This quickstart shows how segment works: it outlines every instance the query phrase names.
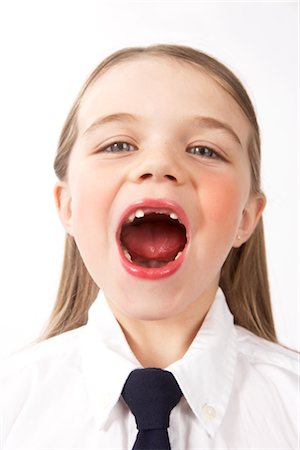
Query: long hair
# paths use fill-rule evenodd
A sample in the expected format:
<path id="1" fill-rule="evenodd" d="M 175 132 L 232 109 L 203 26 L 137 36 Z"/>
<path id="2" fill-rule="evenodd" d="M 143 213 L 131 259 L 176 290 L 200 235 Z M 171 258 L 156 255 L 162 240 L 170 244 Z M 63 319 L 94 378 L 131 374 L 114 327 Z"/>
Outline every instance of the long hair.
<path id="1" fill-rule="evenodd" d="M 125 48 L 114 53 L 101 62 L 91 74 L 80 91 L 67 117 L 60 136 L 57 152 L 54 163 L 54 169 L 57 176 L 60 180 L 66 180 L 70 154 L 77 138 L 77 117 L 82 98 L 89 87 L 105 72 L 122 61 L 130 60 L 145 56 L 154 56 L 174 59 L 192 64 L 199 68 L 217 82 L 226 92 L 230 94 L 240 107 L 246 116 L 251 127 L 251 136 L 248 146 L 248 151 L 250 164 L 252 193 L 261 193 L 260 180 L 260 133 L 254 109 L 250 99 L 245 89 L 239 80 L 229 69 L 216 59 L 202 52 L 186 46 L 161 44 L 145 47 Z M 240 248 L 232 248 L 221 270 L 220 286 L 224 291 L 229 308 L 233 314 L 235 323 L 270 341 L 277 342 L 272 313 L 268 281 L 262 217 L 252 235 Z M 45 339 L 84 325 L 87 321 L 88 310 L 98 294 L 99 288 L 89 274 L 82 259 L 73 237 L 67 233 L 65 243 L 65 251 L 60 284 L 55 305 L 46 328 L 40 339 Z"/>

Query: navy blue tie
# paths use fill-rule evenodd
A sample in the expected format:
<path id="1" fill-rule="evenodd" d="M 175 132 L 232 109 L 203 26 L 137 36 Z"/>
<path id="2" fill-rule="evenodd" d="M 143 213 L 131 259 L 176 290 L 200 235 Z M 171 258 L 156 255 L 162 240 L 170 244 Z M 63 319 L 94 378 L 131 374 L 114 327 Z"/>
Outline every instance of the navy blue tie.
<path id="1" fill-rule="evenodd" d="M 169 419 L 171 411 L 178 403 L 182 395 L 180 388 L 172 373 L 161 369 L 150 368 L 144 369 L 137 369 L 131 372 L 123 388 L 122 395 L 129 408 L 135 417 L 138 430 L 137 437 L 132 450 L 170 450 L 170 443 L 167 429 L 169 426 Z"/>

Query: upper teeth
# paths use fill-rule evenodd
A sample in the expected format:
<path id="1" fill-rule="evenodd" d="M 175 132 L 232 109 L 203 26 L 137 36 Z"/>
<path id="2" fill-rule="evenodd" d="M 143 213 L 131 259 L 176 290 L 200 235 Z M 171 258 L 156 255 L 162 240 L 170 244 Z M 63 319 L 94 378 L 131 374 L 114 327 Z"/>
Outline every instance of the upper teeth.
<path id="1" fill-rule="evenodd" d="M 139 208 L 133 213 L 128 217 L 129 222 L 133 222 L 135 218 L 143 218 L 145 215 L 145 211 L 141 208 Z M 178 220 L 178 215 L 174 212 L 170 212 L 169 215 L 170 218 L 174 220 Z M 155 213 L 161 214 L 165 214 L 165 212 L 161 211 L 161 212 L 159 211 Z"/>
<path id="2" fill-rule="evenodd" d="M 144 217 L 145 214 L 143 210 L 141 209 L 137 209 L 135 213 L 135 217 L 137 218 L 141 218 Z"/>

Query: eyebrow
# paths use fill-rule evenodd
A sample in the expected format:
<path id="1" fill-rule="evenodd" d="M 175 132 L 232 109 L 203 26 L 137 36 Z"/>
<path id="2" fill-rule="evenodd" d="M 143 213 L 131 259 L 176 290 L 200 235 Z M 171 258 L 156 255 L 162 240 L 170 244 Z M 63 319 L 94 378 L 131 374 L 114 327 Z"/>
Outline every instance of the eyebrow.
<path id="1" fill-rule="evenodd" d="M 195 116 L 188 120 L 195 126 L 205 129 L 216 129 L 225 132 L 232 138 L 241 146 L 242 146 L 241 142 L 238 136 L 232 128 L 227 124 L 216 119 L 211 117 L 199 116 Z M 83 134 L 86 135 L 93 131 L 95 129 L 109 123 L 118 122 L 137 122 L 142 119 L 142 117 L 123 112 L 103 116 L 97 119 L 87 128 Z"/>
<path id="2" fill-rule="evenodd" d="M 197 116 L 193 118 L 195 125 L 201 128 L 212 129 L 217 129 L 222 131 L 229 135 L 232 138 L 241 146 L 242 146 L 241 142 L 238 136 L 235 132 L 229 125 L 214 118 L 210 117 Z"/>
<path id="3" fill-rule="evenodd" d="M 88 134 L 95 129 L 104 125 L 108 123 L 117 122 L 126 122 L 124 121 L 131 122 L 136 122 L 139 120 L 139 116 L 135 116 L 129 113 L 122 112 L 120 113 L 116 113 L 104 116 L 97 119 L 84 131 L 84 135 Z"/>

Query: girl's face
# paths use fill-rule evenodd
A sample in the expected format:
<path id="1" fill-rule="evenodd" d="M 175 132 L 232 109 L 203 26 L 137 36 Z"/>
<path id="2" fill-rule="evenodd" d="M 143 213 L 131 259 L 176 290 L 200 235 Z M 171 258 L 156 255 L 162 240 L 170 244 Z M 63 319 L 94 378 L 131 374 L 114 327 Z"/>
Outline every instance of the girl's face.
<path id="1" fill-rule="evenodd" d="M 60 216 L 67 232 L 74 237 L 88 271 L 110 301 L 125 314 L 134 318 L 149 320 L 174 317 L 206 299 L 213 299 L 218 285 L 221 268 L 231 248 L 245 242 L 254 230 L 264 205 L 262 196 L 251 196 L 250 164 L 247 151 L 250 129 L 248 121 L 235 101 L 213 79 L 191 64 L 160 57 L 144 57 L 120 63 L 107 71 L 89 88 L 81 102 L 78 119 L 78 137 L 70 157 L 67 183 L 58 182 L 55 191 Z"/>

